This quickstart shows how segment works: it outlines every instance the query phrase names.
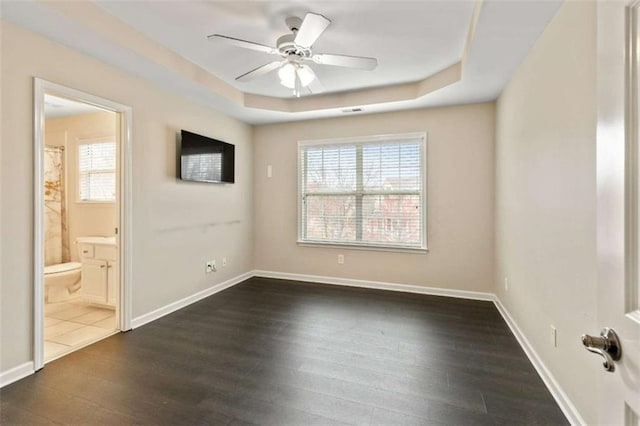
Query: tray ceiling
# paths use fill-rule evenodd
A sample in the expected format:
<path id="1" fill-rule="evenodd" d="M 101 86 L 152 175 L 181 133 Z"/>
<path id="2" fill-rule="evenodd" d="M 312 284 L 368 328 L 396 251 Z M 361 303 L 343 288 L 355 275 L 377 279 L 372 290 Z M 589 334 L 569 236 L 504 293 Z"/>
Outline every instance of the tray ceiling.
<path id="1" fill-rule="evenodd" d="M 161 86 L 250 123 L 264 123 L 338 116 L 353 108 L 369 113 L 479 102 L 495 100 L 561 4 L 561 0 L 385 1 L 352 1 L 219 2 L 189 1 L 133 1 L 63 2 L 18 1 L 1 3 L 3 18 Z M 275 74 L 247 83 L 236 82 L 235 77 L 273 59 L 269 55 L 207 40 L 206 35 L 218 33 L 270 45 L 288 30 L 283 20 L 290 16 L 302 17 L 308 12 L 320 13 L 333 22 L 313 47 L 315 52 L 377 57 L 380 65 L 372 72 L 325 66 L 313 66 L 329 93 L 295 99 L 279 82 Z"/>

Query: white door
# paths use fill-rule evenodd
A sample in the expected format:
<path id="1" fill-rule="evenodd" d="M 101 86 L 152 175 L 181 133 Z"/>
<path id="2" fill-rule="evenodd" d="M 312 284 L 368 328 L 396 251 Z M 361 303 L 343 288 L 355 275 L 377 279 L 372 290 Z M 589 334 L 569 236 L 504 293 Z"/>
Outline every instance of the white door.
<path id="1" fill-rule="evenodd" d="M 599 425 L 640 426 L 640 286 L 639 281 L 640 243 L 640 186 L 638 132 L 638 67 L 630 66 L 638 62 L 638 25 L 636 16 L 640 7 L 640 1 L 607 0 L 598 2 L 597 55 L 598 91 L 597 165 L 598 213 L 597 217 L 598 233 L 598 320 L 600 326 L 614 329 L 620 340 L 621 358 L 613 363 L 613 372 L 598 367 L 599 386 L 597 390 L 599 397 Z M 594 363 L 600 364 L 606 357 L 594 354 Z M 584 330 L 590 334 L 598 336 L 600 330 Z"/>

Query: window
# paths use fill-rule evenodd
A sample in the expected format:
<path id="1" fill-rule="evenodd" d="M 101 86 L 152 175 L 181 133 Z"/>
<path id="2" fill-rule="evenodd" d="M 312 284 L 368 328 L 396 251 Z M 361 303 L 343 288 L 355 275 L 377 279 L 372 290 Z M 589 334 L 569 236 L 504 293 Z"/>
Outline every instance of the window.
<path id="1" fill-rule="evenodd" d="M 379 248 L 426 249 L 425 226 L 425 134 L 405 134 L 332 141 L 311 141 L 299 143 L 299 243 L 358 246 Z"/>
<path id="2" fill-rule="evenodd" d="M 115 142 L 100 142 L 80 143 L 78 146 L 78 175 L 79 201 L 84 202 L 114 202 L 116 198 L 116 146 Z"/>

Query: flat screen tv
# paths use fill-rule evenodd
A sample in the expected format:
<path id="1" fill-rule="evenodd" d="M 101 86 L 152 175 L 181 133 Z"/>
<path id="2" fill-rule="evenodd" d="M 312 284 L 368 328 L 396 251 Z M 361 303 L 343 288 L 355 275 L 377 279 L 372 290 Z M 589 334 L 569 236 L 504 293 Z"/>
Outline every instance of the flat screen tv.
<path id="1" fill-rule="evenodd" d="M 180 165 L 179 176 L 181 180 L 216 183 L 234 183 L 235 174 L 234 169 L 235 146 L 231 144 L 183 130 L 181 132 Z"/>

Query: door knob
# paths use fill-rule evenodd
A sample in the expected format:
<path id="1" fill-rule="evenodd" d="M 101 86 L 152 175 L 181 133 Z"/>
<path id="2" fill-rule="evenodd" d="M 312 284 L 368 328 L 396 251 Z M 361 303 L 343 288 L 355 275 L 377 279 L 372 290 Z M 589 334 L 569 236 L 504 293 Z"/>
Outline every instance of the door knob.
<path id="1" fill-rule="evenodd" d="M 606 371 L 613 372 L 615 369 L 613 362 L 619 360 L 621 357 L 622 352 L 619 339 L 614 330 L 609 328 L 605 328 L 601 331 L 600 336 L 596 337 L 584 334 L 581 338 L 583 344 L 588 351 L 598 354 L 604 358 L 603 366 Z"/>

